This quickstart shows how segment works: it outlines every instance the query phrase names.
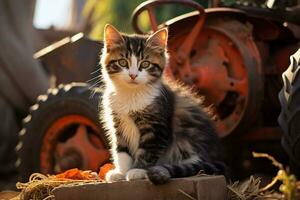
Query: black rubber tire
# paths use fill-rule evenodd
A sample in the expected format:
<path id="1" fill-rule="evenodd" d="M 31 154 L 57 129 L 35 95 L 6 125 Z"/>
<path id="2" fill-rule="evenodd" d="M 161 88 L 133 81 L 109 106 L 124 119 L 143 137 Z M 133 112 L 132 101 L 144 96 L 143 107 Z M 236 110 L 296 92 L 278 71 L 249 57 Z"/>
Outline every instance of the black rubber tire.
<path id="1" fill-rule="evenodd" d="M 31 107 L 29 114 L 26 118 L 23 119 L 23 128 L 19 133 L 19 143 L 16 148 L 19 158 L 16 164 L 18 168 L 21 181 L 28 181 L 29 176 L 33 173 L 41 171 L 40 166 L 40 153 L 45 132 L 52 123 L 63 116 L 73 114 L 84 116 L 101 128 L 98 115 L 99 111 L 99 106 L 98 106 L 101 96 L 101 91 L 92 92 L 88 84 L 82 83 L 72 83 L 65 85 L 61 85 L 57 88 L 53 89 L 49 89 L 48 94 L 39 96 L 36 104 Z M 106 140 L 104 135 L 100 135 L 106 145 Z"/>
<path id="2" fill-rule="evenodd" d="M 282 145 L 287 153 L 289 157 L 290 161 L 290 166 L 293 173 L 300 177 L 300 73 L 299 75 L 300 67 L 300 48 L 297 52 L 290 57 L 290 65 L 286 71 L 284 72 L 282 76 L 284 84 L 283 88 L 279 94 L 279 98 L 281 105 L 281 112 L 279 116 L 278 121 L 284 133 L 282 140 Z"/>

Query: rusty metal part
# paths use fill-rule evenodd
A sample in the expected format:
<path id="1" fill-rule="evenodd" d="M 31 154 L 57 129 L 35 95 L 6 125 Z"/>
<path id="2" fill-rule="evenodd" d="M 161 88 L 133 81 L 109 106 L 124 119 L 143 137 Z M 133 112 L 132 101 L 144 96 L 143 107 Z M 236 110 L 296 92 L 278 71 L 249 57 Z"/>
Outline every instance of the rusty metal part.
<path id="1" fill-rule="evenodd" d="M 109 159 L 110 155 L 108 151 L 105 147 L 100 137 L 100 130 L 91 120 L 79 115 L 67 115 L 55 121 L 47 130 L 43 139 L 43 143 L 40 155 L 40 162 L 42 173 L 48 174 L 54 169 L 56 173 L 75 167 L 97 171 L 99 167 Z"/>
<path id="2" fill-rule="evenodd" d="M 169 4 L 178 4 L 196 9 L 198 12 L 200 18 L 201 18 L 205 15 L 204 8 L 199 4 L 191 0 L 149 0 L 142 3 L 133 11 L 132 20 L 132 25 L 135 32 L 141 34 L 145 34 L 140 28 L 138 24 L 138 18 L 142 12 L 146 10 L 149 16 L 151 27 L 154 32 L 158 30 L 158 24 L 154 14 L 154 8 L 162 5 Z M 202 24 L 204 22 L 204 18 L 203 20 Z"/>
<path id="3" fill-rule="evenodd" d="M 51 45 L 51 44 L 71 35 L 74 35 L 78 33 L 78 31 L 72 30 L 58 30 L 53 27 L 51 27 L 47 29 L 39 29 L 35 28 L 35 30 L 41 39 L 37 45 L 37 50 L 39 50 L 48 46 Z"/>
<path id="4" fill-rule="evenodd" d="M 199 18 L 199 13 L 198 11 L 194 11 L 179 16 L 171 19 L 165 22 L 164 25 L 168 27 L 171 33 L 170 36 L 171 37 L 176 34 L 176 32 L 172 32 L 184 27 L 190 27 L 194 25 Z M 242 20 L 247 18 L 247 13 L 244 13 L 246 12 L 237 9 L 231 8 L 227 8 L 221 7 L 223 8 L 211 8 L 205 9 L 206 18 L 217 17 L 221 17 L 221 18 L 225 16 L 227 17 L 231 17 L 235 18 L 236 17 Z"/>
<path id="5" fill-rule="evenodd" d="M 198 35 L 202 28 L 205 20 L 205 14 L 199 14 L 199 19 L 195 25 L 194 24 L 193 28 L 188 35 L 182 42 L 182 44 L 179 49 L 177 49 L 176 55 L 177 56 L 172 58 L 176 59 L 177 64 L 182 66 L 182 70 L 188 72 L 186 73 L 190 72 L 189 67 L 189 58 L 192 48 L 194 45 L 195 40 L 196 40 Z"/>
<path id="6" fill-rule="evenodd" d="M 279 37 L 281 31 L 277 24 L 276 24 L 270 20 L 262 18 L 254 17 L 252 17 L 248 19 L 249 23 L 253 24 L 253 33 L 257 40 L 269 41 L 274 40 Z"/>
<path id="7" fill-rule="evenodd" d="M 252 37 L 252 29 L 236 21 L 220 20 L 216 20 L 215 23 L 206 23 L 205 29 L 201 30 L 205 21 L 205 13 L 202 14 L 203 10 L 197 10 L 201 13 L 195 12 L 189 17 L 185 16 L 180 16 L 166 23 L 172 31 L 168 48 L 171 56 L 169 66 L 166 70 L 165 74 L 173 78 L 178 79 L 188 84 L 196 86 L 200 94 L 205 95 L 207 104 L 212 104 L 217 107 L 217 113 L 220 119 L 217 125 L 221 137 L 231 133 L 240 123 L 244 117 L 246 111 L 250 109 L 252 114 L 257 111 L 262 81 L 260 80 L 255 83 L 253 76 L 260 76 L 261 68 L 261 62 L 258 51 Z M 155 6 L 159 6 L 166 3 L 179 3 L 184 4 L 190 1 L 161 1 L 156 0 L 145 2 L 136 8 L 133 15 L 133 27 L 137 33 L 142 33 L 137 22 L 137 18 L 142 11 L 146 10 L 150 13 Z M 192 23 L 184 25 L 192 28 L 191 32 L 178 26 L 175 29 L 173 28 L 179 21 L 188 21 Z M 149 18 L 152 23 L 152 29 L 157 31 L 157 23 L 152 13 Z M 249 95 L 254 95 L 258 99 L 250 103 L 253 105 L 248 108 L 248 103 Z M 222 9 L 221 12 L 231 12 L 231 9 Z M 249 89 L 249 80 L 252 87 L 259 86 L 255 89 Z M 236 10 L 236 13 L 242 14 L 244 13 Z M 188 18 L 193 18 L 193 22 L 189 21 Z"/>
<path id="8" fill-rule="evenodd" d="M 263 127 L 255 129 L 254 129 L 240 136 L 242 137 L 238 138 L 245 141 L 278 141 L 281 139 L 283 132 L 279 127 Z"/>
<path id="9" fill-rule="evenodd" d="M 240 132 L 249 125 L 256 121 L 263 116 L 257 113 L 264 112 L 266 110 L 259 108 L 261 103 L 265 109 L 267 102 L 276 102 L 271 105 L 278 105 L 275 92 L 271 99 L 262 101 L 264 88 L 270 92 L 273 92 L 277 90 L 270 91 L 263 83 L 264 75 L 280 74 L 286 67 L 282 64 L 288 61 L 286 54 L 294 49 L 294 45 L 296 41 L 291 31 L 283 25 L 280 17 L 275 19 L 277 15 L 272 12 L 257 9 L 250 13 L 248 9 L 220 8 L 213 8 L 205 9 L 206 20 L 203 29 L 196 29 L 195 24 L 200 24 L 199 12 L 195 11 L 174 18 L 163 23 L 160 27 L 167 26 L 169 30 L 169 50 L 171 54 L 171 61 L 170 66 L 165 69 L 165 75 L 174 79 L 179 79 L 198 88 L 200 94 L 206 95 L 208 102 L 217 105 L 217 111 L 220 118 L 218 125 L 221 137 L 227 135 L 233 132 Z M 273 45 L 279 39 L 288 42 L 281 47 L 275 50 Z M 134 14 L 137 15 L 137 11 L 141 12 L 146 9 L 147 1 L 136 9 Z M 206 38 L 210 37 L 209 41 L 223 41 L 218 44 L 205 43 L 201 37 Z M 235 24 L 222 24 L 228 20 L 239 22 L 236 29 Z M 269 58 L 271 55 L 269 50 L 272 50 L 274 60 L 270 63 Z M 134 20 L 133 25 L 137 27 L 137 19 Z M 189 32 L 184 27 L 189 27 L 190 30 L 196 30 Z M 269 124 L 271 120 L 267 120 L 263 122 Z M 264 72 L 262 72 L 262 65 L 264 64 Z M 215 0 L 214 6 L 219 3 Z M 230 43 L 232 47 L 225 44 Z"/>
<path id="10" fill-rule="evenodd" d="M 184 48 L 180 47 L 187 41 L 190 35 L 187 30 L 181 29 L 176 31 L 176 34 L 169 41 L 170 63 L 168 73 L 172 72 L 174 77 L 186 83 L 194 86 L 198 89 L 199 93 L 206 97 L 206 103 L 215 105 L 219 118 L 217 125 L 220 136 L 225 136 L 231 133 L 247 118 L 249 124 L 250 122 L 249 117 L 252 117 L 257 110 L 260 100 L 260 95 L 262 86 L 261 73 L 261 63 L 259 53 L 251 36 L 252 32 L 251 26 L 244 25 L 235 20 L 221 19 L 216 19 L 207 21 L 201 32 L 197 34 L 196 40 L 192 42 L 193 46 L 184 65 L 177 61 L 178 51 Z"/>
<path id="11" fill-rule="evenodd" d="M 94 41 L 85 37 L 83 33 L 79 33 L 71 37 L 67 37 L 39 51 L 34 54 L 34 58 L 39 60 L 50 74 L 51 78 L 51 87 L 55 87 L 62 83 L 79 82 L 85 82 L 91 78 L 91 73 L 98 69 L 99 57 L 99 53 L 102 47 L 102 43 L 98 41 Z"/>
<path id="12" fill-rule="evenodd" d="M 265 18 L 248 13 L 245 11 L 233 8 L 220 7 L 218 8 L 211 8 L 205 9 L 206 19 L 218 18 L 222 19 L 223 18 L 228 18 L 228 17 L 236 19 L 242 22 L 252 23 L 253 27 L 253 33 L 256 39 L 269 40 L 274 40 L 279 37 L 281 38 L 290 39 L 294 38 L 292 31 L 290 31 L 288 27 L 284 26 L 284 24 L 276 22 L 271 19 Z M 190 27 L 194 25 L 198 19 L 198 11 L 187 13 L 174 18 L 165 22 L 163 25 L 168 26 L 170 35 L 169 36 L 171 39 L 173 35 L 176 35 L 178 30 L 182 29 L 182 27 Z"/>

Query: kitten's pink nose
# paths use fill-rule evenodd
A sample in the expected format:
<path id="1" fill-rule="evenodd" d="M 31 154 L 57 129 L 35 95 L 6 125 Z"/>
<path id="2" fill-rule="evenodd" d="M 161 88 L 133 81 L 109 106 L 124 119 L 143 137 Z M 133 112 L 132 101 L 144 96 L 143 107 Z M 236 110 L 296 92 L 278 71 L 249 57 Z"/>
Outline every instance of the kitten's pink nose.
<path id="1" fill-rule="evenodd" d="M 136 80 L 134 79 L 138 76 L 135 74 L 129 74 L 129 75 L 133 81 L 134 80 Z"/>

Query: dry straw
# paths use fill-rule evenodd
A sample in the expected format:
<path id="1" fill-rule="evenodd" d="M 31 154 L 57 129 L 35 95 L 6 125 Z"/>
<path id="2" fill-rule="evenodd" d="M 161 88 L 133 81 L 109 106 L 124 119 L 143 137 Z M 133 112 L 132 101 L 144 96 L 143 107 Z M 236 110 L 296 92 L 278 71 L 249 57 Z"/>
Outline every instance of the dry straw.
<path id="1" fill-rule="evenodd" d="M 19 182 L 16 184 L 17 188 L 21 190 L 21 192 L 18 198 L 18 199 L 23 200 L 54 200 L 54 195 L 52 194 L 52 190 L 57 187 L 63 185 L 79 185 L 89 183 L 93 183 L 102 182 L 98 180 L 84 180 L 62 179 L 57 179 L 57 177 L 53 176 L 46 176 L 42 174 L 36 173 L 35 173 L 30 176 L 29 181 L 30 182 L 25 183 L 21 183 Z"/>

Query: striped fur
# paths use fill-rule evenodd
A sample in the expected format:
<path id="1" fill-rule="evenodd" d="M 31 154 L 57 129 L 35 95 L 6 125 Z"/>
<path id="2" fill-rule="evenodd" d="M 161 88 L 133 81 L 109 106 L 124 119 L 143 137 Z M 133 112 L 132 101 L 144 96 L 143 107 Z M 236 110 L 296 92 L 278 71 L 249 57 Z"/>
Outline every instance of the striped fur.
<path id="1" fill-rule="evenodd" d="M 222 162 L 218 161 L 218 141 L 213 124 L 201 104 L 201 99 L 193 94 L 190 89 L 175 83 L 168 82 L 162 78 L 162 73 L 167 61 L 166 44 L 166 30 L 159 31 L 148 37 L 136 35 L 130 36 L 121 34 L 111 26 L 107 26 L 105 30 L 105 47 L 101 58 L 103 79 L 105 84 L 105 90 L 102 103 L 102 111 L 101 118 L 107 130 L 108 135 L 111 141 L 111 151 L 116 168 L 105 176 L 107 181 L 117 181 L 121 179 L 131 180 L 135 179 L 148 178 L 155 184 L 161 184 L 167 182 L 170 178 L 191 176 L 203 171 L 208 174 L 221 174 L 225 172 Z M 137 76 L 132 78 L 132 74 Z"/>

